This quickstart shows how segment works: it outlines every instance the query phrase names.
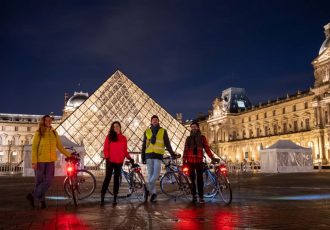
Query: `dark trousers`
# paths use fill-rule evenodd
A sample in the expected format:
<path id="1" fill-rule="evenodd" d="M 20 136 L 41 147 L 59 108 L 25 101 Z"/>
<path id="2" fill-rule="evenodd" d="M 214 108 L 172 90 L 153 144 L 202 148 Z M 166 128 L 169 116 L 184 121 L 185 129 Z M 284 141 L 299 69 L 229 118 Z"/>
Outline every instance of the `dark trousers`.
<path id="1" fill-rule="evenodd" d="M 109 184 L 110 183 L 113 171 L 114 171 L 114 181 L 113 194 L 116 196 L 118 194 L 119 188 L 119 180 L 121 172 L 122 167 L 122 163 L 120 164 L 115 163 L 111 162 L 108 160 L 106 160 L 106 173 L 102 187 L 101 191 L 101 195 L 104 196 L 108 188 Z"/>
<path id="2" fill-rule="evenodd" d="M 196 196 L 196 184 L 195 182 L 196 178 L 196 174 L 197 176 L 197 183 L 198 193 L 199 197 L 203 197 L 203 164 L 201 163 L 188 163 L 189 171 L 189 175 L 192 185 L 191 184 L 192 194 L 194 196 Z"/>
<path id="3" fill-rule="evenodd" d="M 37 168 L 35 171 L 35 188 L 33 194 L 34 198 L 40 201 L 45 201 L 45 195 L 47 191 L 51 185 L 54 177 L 55 167 L 55 163 L 53 162 L 38 162 L 37 164 Z"/>

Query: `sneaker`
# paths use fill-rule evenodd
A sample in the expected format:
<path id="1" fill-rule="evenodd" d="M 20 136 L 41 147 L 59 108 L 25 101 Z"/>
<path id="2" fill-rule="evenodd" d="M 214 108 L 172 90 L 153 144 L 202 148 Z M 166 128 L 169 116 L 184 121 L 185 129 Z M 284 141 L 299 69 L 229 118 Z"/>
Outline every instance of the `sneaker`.
<path id="1" fill-rule="evenodd" d="M 47 207 L 45 201 L 41 201 L 40 204 L 41 209 L 46 209 Z"/>
<path id="2" fill-rule="evenodd" d="M 29 203 L 32 208 L 36 207 L 34 205 L 34 198 L 32 194 L 30 193 L 28 194 L 27 194 L 26 198 L 29 202 Z"/>
<path id="3" fill-rule="evenodd" d="M 150 200 L 152 202 L 156 202 L 157 200 L 157 194 L 152 194 Z"/>
<path id="4" fill-rule="evenodd" d="M 145 190 L 145 194 L 144 201 L 146 203 L 148 201 L 149 191 L 147 190 Z"/>
<path id="5" fill-rule="evenodd" d="M 204 204 L 205 202 L 204 198 L 202 197 L 199 198 L 199 203 Z"/>

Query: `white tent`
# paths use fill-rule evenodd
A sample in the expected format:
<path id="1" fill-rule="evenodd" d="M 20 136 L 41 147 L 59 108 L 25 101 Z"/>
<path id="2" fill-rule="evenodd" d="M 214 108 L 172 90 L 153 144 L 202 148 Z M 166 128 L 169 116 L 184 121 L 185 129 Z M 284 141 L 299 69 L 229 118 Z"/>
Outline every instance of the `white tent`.
<path id="1" fill-rule="evenodd" d="M 23 176 L 34 176 L 34 170 L 32 169 L 31 162 L 31 152 L 32 146 L 30 145 L 25 145 L 23 150 L 24 154 L 23 172 Z M 80 165 L 83 169 L 84 163 L 84 157 L 85 151 L 84 147 L 76 144 L 70 141 L 67 137 L 63 136 L 60 136 L 61 141 L 64 147 L 67 148 L 73 147 L 80 155 L 81 159 Z M 57 152 L 58 159 L 55 163 L 55 176 L 62 176 L 66 175 L 65 167 L 65 155 L 61 154 L 58 150 Z"/>
<path id="2" fill-rule="evenodd" d="M 313 171 L 313 167 L 312 152 L 311 148 L 305 148 L 298 145 L 289 140 L 280 140 L 276 142 L 276 143 L 265 149 L 260 150 L 260 166 L 261 172 L 271 173 L 284 172 L 309 172 Z"/>

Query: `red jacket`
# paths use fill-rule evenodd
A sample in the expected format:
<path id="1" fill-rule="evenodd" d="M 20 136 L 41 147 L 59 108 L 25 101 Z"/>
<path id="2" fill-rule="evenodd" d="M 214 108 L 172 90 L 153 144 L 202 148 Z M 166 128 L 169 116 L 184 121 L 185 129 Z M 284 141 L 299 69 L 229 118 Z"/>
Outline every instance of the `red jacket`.
<path id="1" fill-rule="evenodd" d="M 120 164 L 124 162 L 125 156 L 127 159 L 131 159 L 130 155 L 128 154 L 127 147 L 127 140 L 125 136 L 121 134 L 118 135 L 118 140 L 115 142 L 110 142 L 108 135 L 105 140 L 104 147 L 104 151 L 103 149 L 104 154 L 104 158 L 111 160 L 109 161 L 111 162 Z"/>
<path id="2" fill-rule="evenodd" d="M 213 158 L 214 156 L 210 150 L 207 140 L 205 136 L 201 135 L 202 141 L 202 147 L 198 147 L 197 150 L 197 155 L 194 155 L 193 148 L 189 148 L 188 143 L 188 138 L 186 139 L 184 151 L 183 156 L 183 163 L 202 163 L 203 161 L 203 149 L 205 149 L 205 151 L 210 158 Z"/>

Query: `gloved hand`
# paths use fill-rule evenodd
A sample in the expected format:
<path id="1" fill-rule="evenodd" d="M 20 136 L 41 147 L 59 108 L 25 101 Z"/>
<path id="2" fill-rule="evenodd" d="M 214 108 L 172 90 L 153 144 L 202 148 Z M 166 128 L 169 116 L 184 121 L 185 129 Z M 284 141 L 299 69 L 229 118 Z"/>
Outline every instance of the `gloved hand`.
<path id="1" fill-rule="evenodd" d="M 180 158 L 181 156 L 181 154 L 173 154 L 170 156 L 174 159 Z"/>
<path id="2" fill-rule="evenodd" d="M 130 158 L 132 159 L 129 159 L 129 160 L 132 166 L 133 164 L 134 166 L 134 159 Z"/>
<path id="3" fill-rule="evenodd" d="M 220 161 L 220 159 L 213 157 L 212 160 L 212 162 L 217 163 L 221 162 Z"/>

